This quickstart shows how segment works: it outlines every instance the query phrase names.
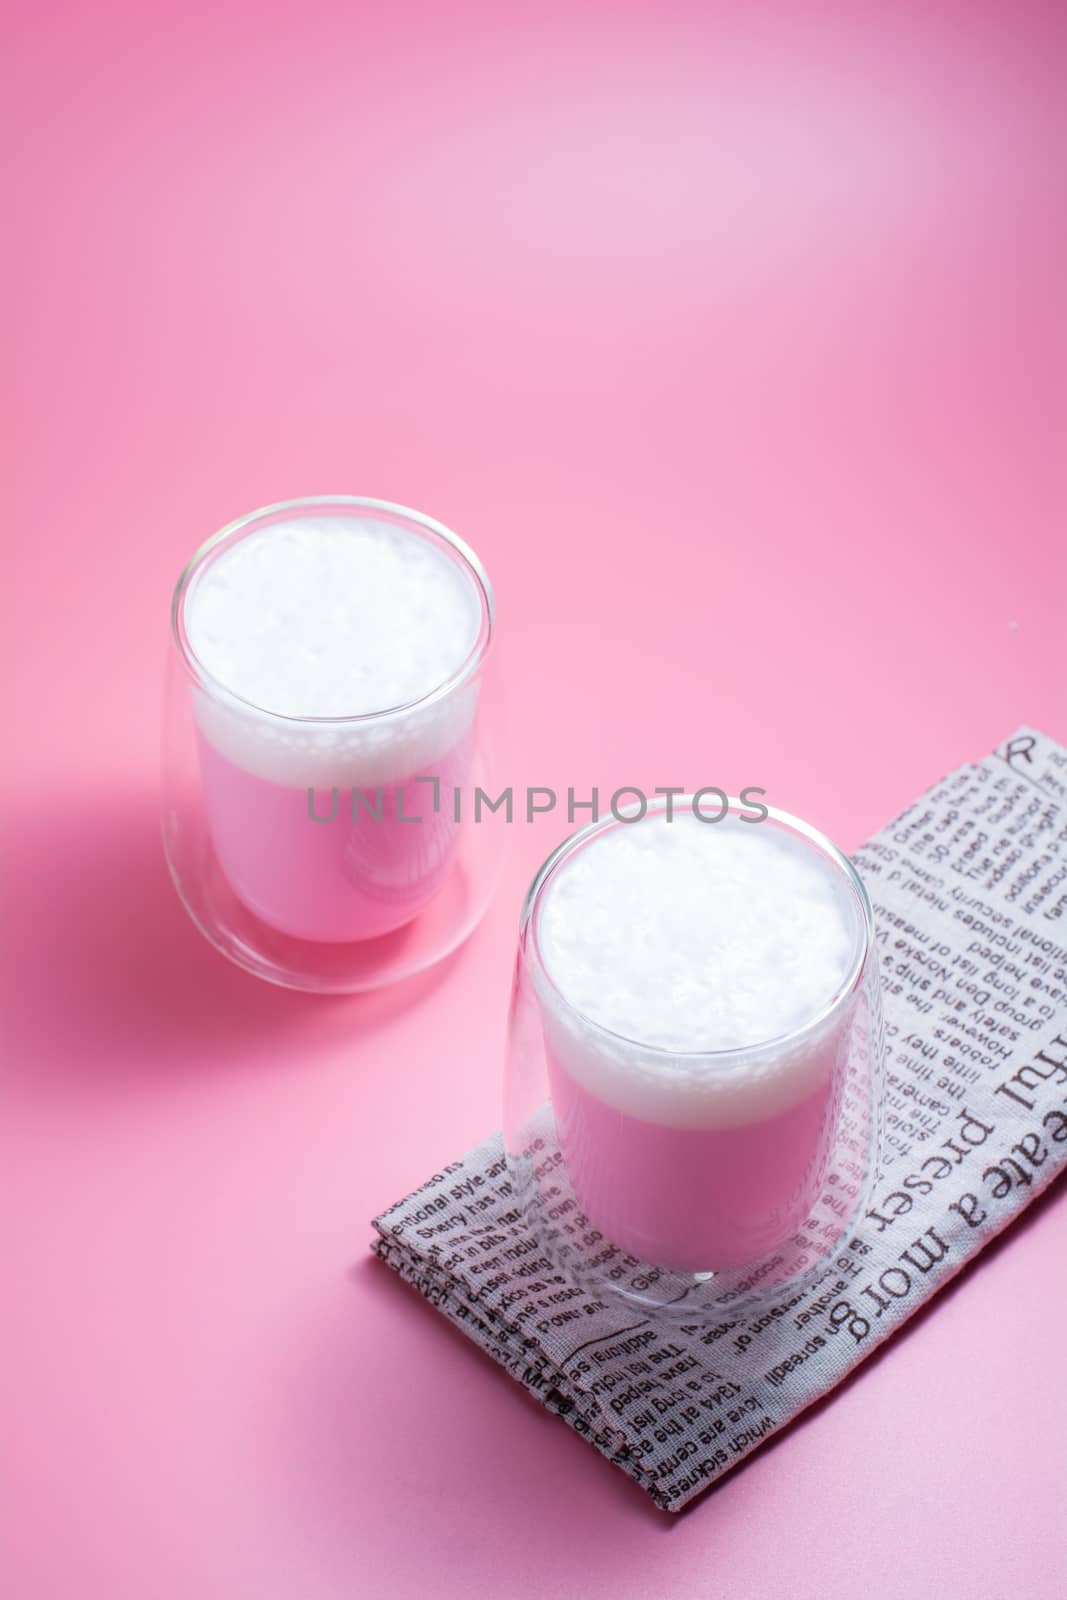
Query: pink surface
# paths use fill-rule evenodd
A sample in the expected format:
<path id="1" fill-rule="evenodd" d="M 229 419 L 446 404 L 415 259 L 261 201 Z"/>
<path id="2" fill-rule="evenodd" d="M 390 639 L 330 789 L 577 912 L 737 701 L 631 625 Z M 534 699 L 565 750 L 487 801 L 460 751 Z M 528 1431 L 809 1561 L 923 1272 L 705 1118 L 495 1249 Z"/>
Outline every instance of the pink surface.
<path id="1" fill-rule="evenodd" d="M 1067 1192 L 1055 1191 L 857 1378 L 674 1522 L 366 1256 L 367 1218 L 499 1123 L 501 1043 L 521 891 L 565 825 L 555 816 L 515 829 L 515 854 L 486 923 L 447 967 L 398 991 L 338 1002 L 274 991 L 229 966 L 202 942 L 172 895 L 155 818 L 158 708 L 171 585 L 201 538 L 244 510 L 292 495 L 343 490 L 398 499 L 436 514 L 475 545 L 494 578 L 512 691 L 516 784 L 755 784 L 851 847 L 935 778 L 1028 719 L 1067 740 L 1063 539 L 1064 11 L 1055 5 L 705 6 L 114 5 L 96 6 L 9 7 L 8 296 L 15 363 L 2 418 L 12 460 L 5 576 L 5 1074 L 0 1146 L 5 1303 L 0 1325 L 0 1592 L 14 1600 L 468 1595 L 750 1597 L 1061 1594 L 1067 1426 L 1060 1315 L 1067 1295 Z"/>

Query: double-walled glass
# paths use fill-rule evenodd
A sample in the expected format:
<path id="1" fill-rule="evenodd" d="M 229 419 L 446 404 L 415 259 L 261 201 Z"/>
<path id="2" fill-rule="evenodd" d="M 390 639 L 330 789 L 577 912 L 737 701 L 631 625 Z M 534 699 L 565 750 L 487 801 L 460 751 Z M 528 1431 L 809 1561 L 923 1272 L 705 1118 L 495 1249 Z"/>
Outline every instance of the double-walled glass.
<path id="1" fill-rule="evenodd" d="M 663 1049 L 607 1029 L 578 1008 L 547 968 L 540 936 L 543 909 L 555 882 L 611 829 L 664 826 L 670 801 L 660 801 L 637 823 L 610 817 L 571 836 L 549 857 L 534 880 L 523 907 L 511 1010 L 504 1118 L 511 1181 L 529 1226 L 550 1260 L 596 1294 L 615 1294 L 640 1306 L 724 1314 L 777 1294 L 815 1272 L 848 1238 L 863 1208 L 878 1156 L 884 1049 L 879 978 L 869 899 L 855 869 L 834 845 L 807 824 L 771 808 L 759 827 L 776 830 L 823 875 L 851 941 L 844 975 L 818 1007 L 788 1032 L 729 1050 Z M 752 1005 L 777 982 L 770 963 L 755 976 Z M 657 952 L 653 982 L 670 987 L 670 950 Z M 741 802 L 728 800 L 719 825 L 744 829 Z M 693 802 L 674 800 L 676 812 Z"/>
<path id="2" fill-rule="evenodd" d="M 162 745 L 162 822 L 166 856 L 179 894 L 195 923 L 216 947 L 248 970 L 282 985 L 326 992 L 354 991 L 392 982 L 426 968 L 456 947 L 474 928 L 493 894 L 504 836 L 488 801 L 497 793 L 502 723 L 495 676 L 494 601 L 489 579 L 474 552 L 445 526 L 420 513 L 381 501 L 352 497 L 318 497 L 271 506 L 225 527 L 197 551 L 181 576 L 174 593 Z M 209 671 L 195 650 L 189 618 L 211 565 L 246 540 L 265 541 L 311 523 L 319 540 L 362 531 L 420 557 L 426 545 L 446 561 L 471 598 L 473 644 L 430 690 L 402 704 L 385 704 L 350 715 L 285 715 L 236 692 L 223 673 Z M 211 596 L 213 629 L 225 645 L 226 599 L 217 582 Z M 394 596 L 384 594 L 385 624 Z"/>

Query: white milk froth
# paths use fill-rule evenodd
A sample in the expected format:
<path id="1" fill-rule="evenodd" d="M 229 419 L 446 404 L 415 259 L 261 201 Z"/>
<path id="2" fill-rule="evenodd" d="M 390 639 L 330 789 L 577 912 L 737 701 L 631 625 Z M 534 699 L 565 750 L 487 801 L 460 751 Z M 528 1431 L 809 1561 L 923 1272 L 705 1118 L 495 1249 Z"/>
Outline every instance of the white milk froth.
<path id="1" fill-rule="evenodd" d="M 483 617 L 481 591 L 469 568 L 430 540 L 382 518 L 334 515 L 300 517 L 258 528 L 207 559 L 190 581 L 182 613 L 190 649 L 204 671 L 224 692 L 217 695 L 207 685 L 196 694 L 197 718 L 206 737 L 236 764 L 263 777 L 297 786 L 389 783 L 431 762 L 454 746 L 473 720 L 478 686 L 471 682 L 423 707 L 416 704 L 458 674 L 478 644 Z"/>
<path id="2" fill-rule="evenodd" d="M 848 898 L 839 871 L 813 848 L 769 822 L 747 823 L 733 815 L 713 825 L 677 808 L 670 823 L 662 813 L 607 829 L 563 862 L 544 887 L 537 912 L 537 942 L 545 972 L 574 1013 L 547 994 L 546 1024 L 552 1041 L 574 1075 L 592 1092 L 632 1114 L 678 1124 L 747 1120 L 796 1103 L 826 1072 L 831 1032 L 806 1036 L 803 1044 L 773 1044 L 816 1021 L 842 991 L 855 967 L 861 940 L 860 908 Z M 740 1059 L 714 1054 L 747 1049 Z"/>

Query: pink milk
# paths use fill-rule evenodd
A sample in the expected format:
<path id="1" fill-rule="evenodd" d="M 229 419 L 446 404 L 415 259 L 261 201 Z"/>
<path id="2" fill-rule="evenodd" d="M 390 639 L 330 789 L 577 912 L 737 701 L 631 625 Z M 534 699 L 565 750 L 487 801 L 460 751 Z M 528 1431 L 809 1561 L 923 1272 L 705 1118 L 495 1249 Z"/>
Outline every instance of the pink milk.
<path id="1" fill-rule="evenodd" d="M 839 870 L 815 845 L 772 820 L 749 824 L 735 813 L 713 826 L 685 807 L 600 824 L 560 858 L 540 891 L 535 909 L 535 949 L 544 966 L 538 982 L 548 1084 L 562 1154 L 577 1202 L 606 1238 L 646 1263 L 691 1272 L 715 1271 L 752 1263 L 789 1239 L 810 1215 L 826 1170 L 840 1111 L 853 1014 L 849 975 L 857 971 L 860 925 Z"/>
<path id="2" fill-rule="evenodd" d="M 678 1126 L 639 1118 L 604 1101 L 579 1083 L 550 1048 L 547 1056 L 552 1099 L 561 1147 L 576 1197 L 592 1223 L 610 1240 L 640 1260 L 681 1271 L 719 1270 L 748 1263 L 772 1250 L 804 1222 L 819 1191 L 833 1137 L 840 1094 L 840 1073 L 835 1069 L 833 1047 L 825 1047 L 825 1064 L 813 1074 L 816 1086 L 788 1108 L 730 1126 Z"/>
<path id="3" fill-rule="evenodd" d="M 473 761 L 473 731 L 419 772 L 388 782 L 364 787 L 354 813 L 352 787 L 313 788 L 313 820 L 307 790 L 261 777 L 224 756 L 198 729 L 198 744 L 204 800 L 213 844 L 227 882 L 246 908 L 278 931 L 308 941 L 343 942 L 373 938 L 395 930 L 415 918 L 436 894 L 454 861 L 463 829 L 454 819 L 455 791 L 465 786 Z"/>
<path id="4" fill-rule="evenodd" d="M 452 803 L 473 769 L 479 690 L 475 666 L 491 613 L 488 595 L 468 554 L 436 525 L 395 508 L 354 502 L 277 508 L 217 537 L 199 554 L 183 594 L 181 620 L 196 680 L 191 687 L 205 816 L 218 863 L 234 894 L 254 915 L 282 934 L 313 942 L 343 943 L 380 937 L 412 921 L 436 894 L 455 859 L 461 833 Z"/>

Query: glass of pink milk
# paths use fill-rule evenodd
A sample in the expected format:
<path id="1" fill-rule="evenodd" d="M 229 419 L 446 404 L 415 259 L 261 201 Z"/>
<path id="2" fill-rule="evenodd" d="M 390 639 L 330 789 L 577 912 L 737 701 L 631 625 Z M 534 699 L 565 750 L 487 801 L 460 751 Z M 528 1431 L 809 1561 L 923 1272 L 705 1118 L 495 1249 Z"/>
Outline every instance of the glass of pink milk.
<path id="1" fill-rule="evenodd" d="M 830 842 L 805 824 L 771 808 L 763 820 L 734 800 L 713 823 L 688 801 L 663 799 L 630 820 L 605 819 L 569 838 L 546 862 L 531 887 L 523 913 L 512 1011 L 505 1130 L 513 1183 L 553 1265 L 564 1265 L 594 1290 L 610 1290 L 646 1304 L 729 1309 L 818 1268 L 858 1214 L 875 1159 L 883 1048 L 879 988 L 869 900 L 853 866 Z"/>
<path id="2" fill-rule="evenodd" d="M 476 790 L 492 795 L 498 721 L 489 670 L 495 611 L 489 579 L 474 552 L 444 526 L 408 508 L 355 497 L 323 497 L 275 505 L 234 522 L 202 546 L 185 569 L 176 588 L 163 755 L 163 837 L 173 876 L 191 916 L 219 948 L 258 975 L 296 987 L 344 992 L 397 980 L 438 960 L 471 931 L 492 893 L 502 835 L 489 810 L 475 807 Z"/>

